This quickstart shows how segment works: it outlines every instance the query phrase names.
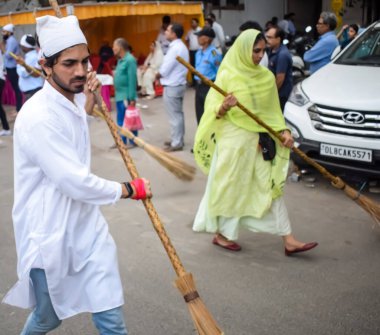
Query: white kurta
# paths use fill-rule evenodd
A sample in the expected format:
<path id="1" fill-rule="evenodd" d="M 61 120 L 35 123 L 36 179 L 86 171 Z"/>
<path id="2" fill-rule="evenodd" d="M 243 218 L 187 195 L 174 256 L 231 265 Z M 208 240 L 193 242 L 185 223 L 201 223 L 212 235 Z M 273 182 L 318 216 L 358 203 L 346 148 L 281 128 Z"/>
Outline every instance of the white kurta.
<path id="1" fill-rule="evenodd" d="M 108 230 L 108 226 L 99 209 L 100 205 L 114 204 L 121 197 L 121 184 L 106 180 L 90 173 L 90 149 L 89 134 L 86 115 L 84 108 L 85 97 L 82 93 L 75 96 L 75 104 L 70 102 L 46 81 L 43 88 L 26 102 L 19 113 L 14 128 L 14 186 L 15 194 L 13 212 L 13 219 L 18 261 L 17 270 L 19 280 L 2 301 L 25 309 L 35 306 L 35 297 L 29 277 L 30 268 L 41 268 L 45 269 L 50 294 L 54 309 L 61 320 L 82 312 L 99 312 L 120 306 L 124 303 L 121 282 L 117 263 L 116 246 Z"/>

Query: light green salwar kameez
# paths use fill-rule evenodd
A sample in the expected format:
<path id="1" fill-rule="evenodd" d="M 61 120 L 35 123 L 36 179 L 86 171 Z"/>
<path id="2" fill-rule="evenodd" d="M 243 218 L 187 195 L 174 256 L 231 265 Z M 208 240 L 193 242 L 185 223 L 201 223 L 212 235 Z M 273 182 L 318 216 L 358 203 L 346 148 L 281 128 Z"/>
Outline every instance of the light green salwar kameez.
<path id="1" fill-rule="evenodd" d="M 218 232 L 230 240 L 237 240 L 240 226 L 255 232 L 265 232 L 283 236 L 291 233 L 290 223 L 282 195 L 287 173 L 289 158 L 289 149 L 281 146 L 276 139 L 276 155 L 273 161 L 264 161 L 261 150 L 258 145 L 259 133 L 266 131 L 235 106 L 221 119 L 214 118 L 225 97 L 211 89 L 205 102 L 205 111 L 195 137 L 194 154 L 197 163 L 204 172 L 209 174 L 206 190 L 198 210 L 193 227 L 194 231 Z M 286 127 L 279 104 L 278 95 L 273 74 L 265 68 L 253 64 L 252 57 L 253 43 L 258 33 L 254 30 L 247 30 L 240 35 L 223 60 L 215 83 L 226 91 L 233 93 L 237 99 L 276 131 L 283 131 Z"/>

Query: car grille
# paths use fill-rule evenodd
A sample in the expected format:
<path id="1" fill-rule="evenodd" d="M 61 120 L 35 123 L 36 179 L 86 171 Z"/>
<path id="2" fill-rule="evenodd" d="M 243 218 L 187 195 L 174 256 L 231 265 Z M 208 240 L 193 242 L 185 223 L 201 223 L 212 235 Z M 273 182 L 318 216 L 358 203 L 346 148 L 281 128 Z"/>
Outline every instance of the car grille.
<path id="1" fill-rule="evenodd" d="M 313 124 L 314 128 L 320 131 L 337 134 L 342 134 L 348 136 L 367 138 L 380 139 L 380 111 L 376 112 L 370 111 L 361 111 L 338 108 L 315 104 L 308 109 L 309 114 Z"/>

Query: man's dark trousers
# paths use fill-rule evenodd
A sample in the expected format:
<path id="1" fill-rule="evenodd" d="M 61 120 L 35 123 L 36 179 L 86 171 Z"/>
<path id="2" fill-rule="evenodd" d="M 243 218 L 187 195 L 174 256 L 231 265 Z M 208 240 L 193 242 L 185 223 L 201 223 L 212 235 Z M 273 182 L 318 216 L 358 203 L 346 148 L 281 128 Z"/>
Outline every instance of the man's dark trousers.
<path id="1" fill-rule="evenodd" d="M 16 108 L 17 112 L 21 109 L 22 105 L 22 101 L 23 97 L 18 84 L 19 76 L 18 76 L 16 68 L 6 68 L 7 78 L 8 78 L 15 93 L 16 101 Z"/>
<path id="2" fill-rule="evenodd" d="M 196 85 L 195 101 L 196 113 L 197 123 L 199 124 L 204 111 L 204 106 L 206 97 L 210 88 L 207 84 L 197 82 Z"/>

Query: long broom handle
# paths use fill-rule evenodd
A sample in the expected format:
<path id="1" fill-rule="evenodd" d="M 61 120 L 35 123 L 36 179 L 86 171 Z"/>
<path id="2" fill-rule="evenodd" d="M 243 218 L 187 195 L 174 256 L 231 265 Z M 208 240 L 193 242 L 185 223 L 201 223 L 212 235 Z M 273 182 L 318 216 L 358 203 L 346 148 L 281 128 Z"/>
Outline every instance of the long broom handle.
<path id="1" fill-rule="evenodd" d="M 144 199 L 142 201 L 154 227 L 166 251 L 176 273 L 180 277 L 184 276 L 186 272 L 182 263 L 174 248 L 158 215 L 150 199 Z M 135 165 L 120 136 L 119 137 L 117 126 L 109 114 L 107 107 L 99 93 L 100 92 L 94 92 L 97 103 L 102 112 L 106 122 L 109 128 L 124 162 L 133 180 L 140 177 L 139 176 Z M 56 0 L 49 0 L 50 3 L 55 12 L 57 17 L 62 18 L 62 13 L 60 12 L 58 4 Z"/>
<path id="2" fill-rule="evenodd" d="M 25 68 L 29 73 L 33 73 L 44 78 L 45 78 L 44 74 L 42 72 L 35 68 L 25 63 L 24 59 L 23 58 L 18 56 L 12 52 L 9 52 L 10 56 L 11 56 Z"/>
<path id="3" fill-rule="evenodd" d="M 308 163 L 320 171 L 320 173 L 333 182 L 333 184 L 337 184 L 341 185 L 341 179 L 335 176 L 328 171 L 322 166 L 318 163 L 309 157 L 302 151 L 293 145 L 292 150 Z M 194 68 L 194 67 L 178 55 L 176 58 L 178 62 L 185 66 L 191 72 L 200 78 L 204 83 L 213 88 L 225 97 L 229 94 L 223 90 L 212 81 L 207 78 Z M 284 141 L 283 137 L 258 117 L 250 111 L 243 105 L 238 101 L 237 106 L 250 117 L 255 120 L 258 124 L 264 128 L 272 135 L 282 142 Z"/>
<path id="4" fill-rule="evenodd" d="M 63 15 L 58 4 L 57 0 L 49 0 L 49 2 L 51 6 L 54 11 L 56 16 L 59 18 L 63 18 Z"/>
<path id="5" fill-rule="evenodd" d="M 149 199 L 142 200 L 149 217 L 169 257 L 177 276 L 182 277 L 186 272 L 178 256 L 174 247 L 171 242 L 161 221 L 158 214 L 155 209 L 151 200 Z M 133 180 L 140 177 L 133 161 L 121 138 L 118 133 L 118 128 L 107 111 L 107 107 L 98 92 L 95 93 L 97 102 L 102 111 L 102 113 L 120 152 L 123 160 Z"/>

